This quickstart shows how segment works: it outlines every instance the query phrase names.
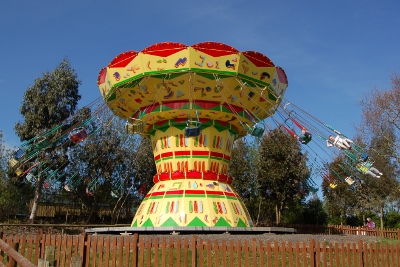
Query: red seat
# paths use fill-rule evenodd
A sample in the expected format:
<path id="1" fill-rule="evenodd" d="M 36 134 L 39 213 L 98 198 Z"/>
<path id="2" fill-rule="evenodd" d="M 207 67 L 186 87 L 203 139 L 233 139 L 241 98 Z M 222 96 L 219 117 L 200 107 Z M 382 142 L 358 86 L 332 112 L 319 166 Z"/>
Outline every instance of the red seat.
<path id="1" fill-rule="evenodd" d="M 81 142 L 87 138 L 89 136 L 84 128 L 74 129 L 70 134 L 70 138 L 71 142 L 75 144 Z"/>

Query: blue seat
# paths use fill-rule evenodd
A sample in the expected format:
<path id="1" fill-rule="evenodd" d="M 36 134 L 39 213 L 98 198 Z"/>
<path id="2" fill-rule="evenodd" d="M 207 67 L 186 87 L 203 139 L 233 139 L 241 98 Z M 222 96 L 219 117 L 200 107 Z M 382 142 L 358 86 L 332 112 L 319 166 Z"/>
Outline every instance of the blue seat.
<path id="1" fill-rule="evenodd" d="M 185 130 L 185 136 L 190 137 L 196 137 L 200 136 L 201 132 L 201 130 L 200 126 L 196 127 L 186 127 Z"/>
<path id="2" fill-rule="evenodd" d="M 185 129 L 185 136 L 190 137 L 196 137 L 200 136 L 201 132 L 201 123 L 198 121 L 192 121 L 188 120 L 187 123 L 187 127 Z"/>

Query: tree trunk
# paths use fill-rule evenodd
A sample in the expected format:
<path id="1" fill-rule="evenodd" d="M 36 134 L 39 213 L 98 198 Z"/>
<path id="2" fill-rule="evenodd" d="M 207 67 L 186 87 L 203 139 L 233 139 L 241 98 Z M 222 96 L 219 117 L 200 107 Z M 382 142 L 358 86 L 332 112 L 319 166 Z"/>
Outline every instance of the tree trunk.
<path id="1" fill-rule="evenodd" d="M 256 227 L 258 224 L 261 211 L 262 198 L 260 198 L 259 206 L 258 211 L 256 223 Z"/>
<path id="2" fill-rule="evenodd" d="M 125 194 L 121 194 L 121 195 L 117 201 L 113 209 L 111 221 L 111 224 L 116 224 L 118 221 L 120 211 L 121 207 L 120 208 L 119 205 L 119 203 L 124 195 Z M 118 210 L 118 206 L 119 208 Z"/>
<path id="3" fill-rule="evenodd" d="M 32 204 L 31 211 L 29 218 L 30 223 L 34 223 L 34 222 L 36 215 L 39 202 L 41 197 L 42 189 L 43 184 L 45 180 L 45 176 L 41 176 L 43 177 L 39 177 L 36 183 L 35 194 Z"/>
<path id="4" fill-rule="evenodd" d="M 383 212 L 383 206 L 380 206 L 380 212 L 381 216 L 380 217 L 381 229 L 385 228 L 384 227 L 384 225 L 383 216 L 384 218 L 383 214 L 384 210 Z"/>
<path id="5" fill-rule="evenodd" d="M 275 205 L 276 213 L 276 224 L 279 225 L 281 220 L 281 216 L 280 209 L 279 209 L 277 204 Z"/>

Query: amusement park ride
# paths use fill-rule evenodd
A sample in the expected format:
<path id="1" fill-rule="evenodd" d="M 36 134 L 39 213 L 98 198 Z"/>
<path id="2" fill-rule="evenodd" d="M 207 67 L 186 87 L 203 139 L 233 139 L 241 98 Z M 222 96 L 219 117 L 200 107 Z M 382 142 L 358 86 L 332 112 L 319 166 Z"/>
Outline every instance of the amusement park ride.
<path id="1" fill-rule="evenodd" d="M 115 57 L 109 65 L 101 70 L 98 79 L 98 84 L 104 100 L 115 115 L 127 120 L 126 130 L 131 133 L 136 133 L 151 139 L 157 171 L 153 179 L 155 184 L 146 195 L 133 218 L 132 227 L 201 226 L 252 227 L 253 223 L 240 197 L 231 186 L 232 179 L 228 174 L 232 148 L 234 141 L 248 134 L 260 137 L 265 129 L 257 126 L 258 122 L 273 114 L 279 104 L 288 84 L 286 75 L 282 68 L 275 66 L 271 60 L 263 54 L 252 51 L 241 52 L 230 46 L 220 43 L 210 42 L 200 43 L 190 46 L 179 43 L 157 43 L 140 52 L 132 51 L 125 52 Z"/>
<path id="2" fill-rule="evenodd" d="M 199 227 L 213 229 L 224 227 L 242 229 L 253 228 L 253 222 L 241 198 L 231 185 L 232 179 L 228 171 L 234 141 L 247 135 L 261 137 L 266 129 L 261 122 L 269 117 L 307 148 L 311 140 L 338 148 L 347 160 L 349 166 L 340 166 L 349 177 L 343 178 L 334 170 L 335 179 L 325 165 L 314 168 L 318 176 L 323 178 L 333 190 L 340 179 L 350 185 L 354 183 L 350 170 L 361 164 L 364 168 L 356 170 L 365 173 L 373 166 L 365 150 L 328 125 L 323 123 L 286 100 L 284 95 L 289 82 L 283 69 L 275 65 L 267 56 L 255 51 L 240 51 L 228 45 L 214 42 L 205 42 L 189 46 L 181 43 L 165 42 L 152 45 L 139 52 L 127 51 L 116 56 L 98 75 L 98 84 L 104 103 L 115 115 L 126 121 L 125 131 L 130 134 L 138 134 L 151 140 L 157 172 L 153 178 L 154 184 L 144 197 L 132 221 L 131 228 L 141 229 L 171 227 L 188 228 Z M 69 163 L 68 157 L 52 169 L 35 160 L 41 151 L 62 146 L 75 146 L 96 133 L 100 128 L 91 127 L 92 117 L 82 122 L 67 122 L 22 144 L 14 153 L 9 163 L 17 175 L 31 182 L 37 181 L 36 175 L 47 175 L 48 180 L 59 175 L 60 171 Z M 64 189 L 69 192 L 82 180 L 75 174 L 65 182 Z M 338 146 L 344 140 L 351 142 L 351 151 Z M 49 142 L 49 138 L 58 131 L 63 133 Z M 314 181 L 309 191 L 314 193 L 318 190 Z M 87 185 L 86 193 L 91 196 L 91 188 Z M 43 170 L 38 174 L 33 174 L 40 166 Z M 281 118 L 282 123 L 275 120 L 274 114 Z M 297 136 L 295 128 L 299 128 L 302 133 Z M 330 134 L 338 134 L 335 140 Z M 51 185 L 44 183 L 45 188 Z"/>

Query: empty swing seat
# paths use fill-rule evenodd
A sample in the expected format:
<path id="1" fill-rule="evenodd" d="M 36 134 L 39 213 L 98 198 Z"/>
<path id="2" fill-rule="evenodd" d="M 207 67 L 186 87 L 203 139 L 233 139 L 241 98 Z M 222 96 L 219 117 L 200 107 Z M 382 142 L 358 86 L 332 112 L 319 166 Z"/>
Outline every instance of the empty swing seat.
<path id="1" fill-rule="evenodd" d="M 21 148 L 18 148 L 13 154 L 13 158 L 16 160 L 18 160 L 25 155 L 25 151 Z"/>
<path id="2" fill-rule="evenodd" d="M 351 185 L 356 181 L 353 179 L 349 176 L 350 177 L 346 177 L 345 180 L 349 185 Z"/>
<path id="3" fill-rule="evenodd" d="M 64 188 L 67 192 L 71 192 L 72 190 L 72 185 L 68 184 L 67 183 L 64 187 Z"/>
<path id="4" fill-rule="evenodd" d="M 87 138 L 89 136 L 84 128 L 79 128 L 74 130 L 70 133 L 70 138 L 71 142 L 75 144 L 81 142 Z"/>
<path id="5" fill-rule="evenodd" d="M 315 193 L 319 192 L 318 191 L 318 188 L 312 187 L 310 187 L 310 192 Z"/>
<path id="6" fill-rule="evenodd" d="M 38 140 L 36 144 L 35 143 L 35 148 L 38 150 L 40 150 L 48 148 L 52 145 L 51 144 L 46 138 L 41 138 L 43 139 Z"/>
<path id="7" fill-rule="evenodd" d="M 259 127 L 254 127 L 251 132 L 250 134 L 253 136 L 257 137 L 261 137 L 264 131 L 264 129 Z"/>
<path id="8" fill-rule="evenodd" d="M 13 168 L 20 162 L 14 158 L 12 158 L 8 161 L 10 162 L 8 163 L 10 168 Z"/>
<path id="9" fill-rule="evenodd" d="M 143 122 L 139 122 L 135 124 L 128 122 L 126 122 L 125 127 L 126 133 L 131 134 L 142 134 L 144 130 L 144 124 Z"/>
<path id="10" fill-rule="evenodd" d="M 184 133 L 185 131 L 185 136 L 190 137 L 196 137 L 200 136 L 201 132 L 201 123 L 198 121 L 192 121 L 188 120 L 187 123 L 187 128 L 186 126 Z M 192 125 L 191 124 L 195 126 L 193 127 L 189 126 Z"/>
<path id="11" fill-rule="evenodd" d="M 185 136 L 190 137 L 196 137 L 200 136 L 201 132 L 201 131 L 200 127 L 196 127 L 194 128 L 190 127 L 186 127 L 185 130 Z"/>
<path id="12" fill-rule="evenodd" d="M 36 180 L 35 176 L 31 173 L 28 173 L 26 176 L 26 180 L 31 183 L 36 181 Z"/>

